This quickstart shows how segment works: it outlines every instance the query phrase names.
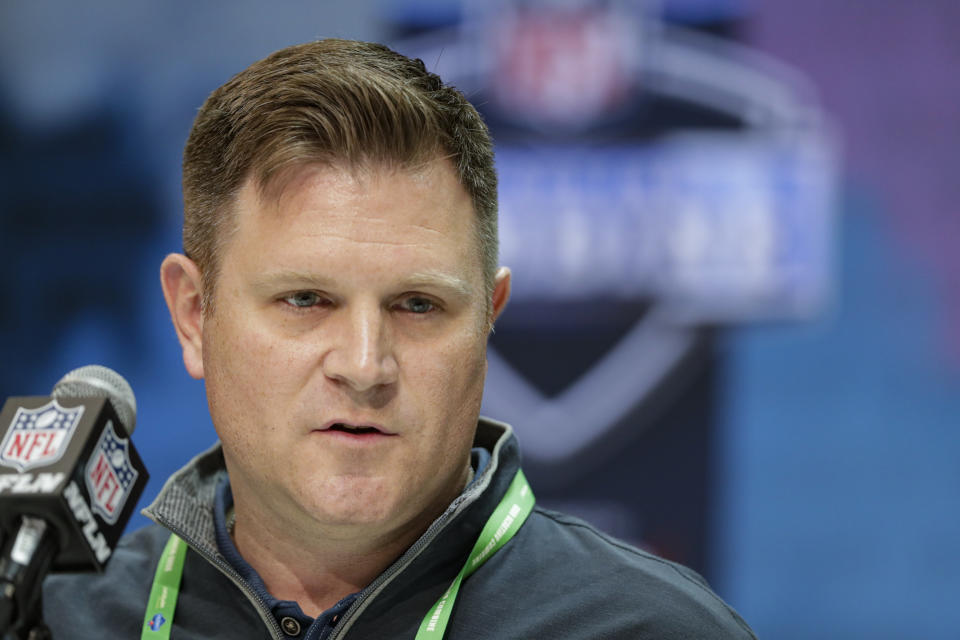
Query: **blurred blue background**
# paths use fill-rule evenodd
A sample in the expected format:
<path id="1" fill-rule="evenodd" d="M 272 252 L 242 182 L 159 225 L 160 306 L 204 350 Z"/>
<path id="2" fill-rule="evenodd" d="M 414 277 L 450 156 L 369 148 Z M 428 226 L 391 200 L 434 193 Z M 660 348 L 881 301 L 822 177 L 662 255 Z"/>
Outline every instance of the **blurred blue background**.
<path id="1" fill-rule="evenodd" d="M 953 2 L 725 0 L 581 3 L 350 2 L 229 3 L 40 0 L 0 4 L 0 289 L 0 395 L 44 394 L 69 369 L 94 362 L 113 367 L 131 381 L 139 404 L 136 443 L 152 474 L 144 500 L 154 497 L 165 477 L 214 440 L 201 383 L 187 378 L 158 285 L 161 256 L 180 249 L 179 157 L 194 113 L 209 92 L 251 62 L 285 45 L 331 36 L 384 41 L 423 59 L 480 105 L 498 140 L 505 262 L 514 267 L 518 294 L 494 339 L 485 411 L 516 425 L 541 501 L 582 514 L 615 534 L 697 567 L 763 638 L 960 638 L 960 465 L 960 279 L 957 150 L 960 145 L 959 6 Z"/>

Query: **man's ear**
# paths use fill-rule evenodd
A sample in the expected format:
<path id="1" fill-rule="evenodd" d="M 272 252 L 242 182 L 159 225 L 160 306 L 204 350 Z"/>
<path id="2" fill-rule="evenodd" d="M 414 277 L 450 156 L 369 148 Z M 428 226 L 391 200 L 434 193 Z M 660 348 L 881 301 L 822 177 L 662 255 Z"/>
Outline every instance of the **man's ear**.
<path id="1" fill-rule="evenodd" d="M 170 254 L 163 261 L 161 267 L 161 282 L 164 295 L 179 340 L 183 351 L 183 359 L 186 370 L 193 378 L 200 379 L 204 377 L 202 352 L 202 336 L 203 318 L 201 305 L 202 299 L 202 277 L 197 265 L 190 259 L 180 254 Z"/>
<path id="2" fill-rule="evenodd" d="M 511 273 L 508 267 L 500 266 L 495 275 L 494 286 L 492 294 L 490 322 L 489 323 L 492 329 L 493 324 L 506 307 L 510 297 L 511 287 Z"/>

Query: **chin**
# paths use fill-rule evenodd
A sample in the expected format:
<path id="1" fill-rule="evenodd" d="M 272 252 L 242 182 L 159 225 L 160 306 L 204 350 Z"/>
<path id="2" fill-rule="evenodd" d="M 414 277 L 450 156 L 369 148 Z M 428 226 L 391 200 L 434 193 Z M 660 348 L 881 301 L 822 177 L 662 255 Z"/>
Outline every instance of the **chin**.
<path id="1" fill-rule="evenodd" d="M 334 526 L 367 525 L 387 524 L 394 520 L 402 519 L 404 505 L 389 491 L 377 486 L 359 487 L 354 483 L 346 490 L 324 491 L 317 495 L 305 505 L 306 509 L 318 522 Z"/>
<path id="2" fill-rule="evenodd" d="M 390 514 L 377 511 L 372 512 L 368 510 L 352 508 L 338 509 L 329 507 L 319 512 L 314 511 L 314 518 L 326 526 L 343 527 L 350 527 L 357 526 L 368 527 L 385 526 L 389 524 L 391 520 Z"/>

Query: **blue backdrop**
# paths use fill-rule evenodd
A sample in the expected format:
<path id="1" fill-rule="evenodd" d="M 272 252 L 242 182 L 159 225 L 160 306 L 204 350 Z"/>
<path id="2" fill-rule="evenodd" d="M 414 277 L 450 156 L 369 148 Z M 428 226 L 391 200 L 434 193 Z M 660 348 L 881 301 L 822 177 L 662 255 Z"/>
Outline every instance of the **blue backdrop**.
<path id="1" fill-rule="evenodd" d="M 952 249 L 959 235 L 954 172 L 960 134 L 955 109 L 960 93 L 952 35 L 960 25 L 960 10 L 943 3 L 746 2 L 690 0 L 659 3 L 669 24 L 750 47 L 740 61 L 788 86 L 790 102 L 824 109 L 829 152 L 814 180 L 831 202 L 795 200 L 781 178 L 769 199 L 723 210 L 724 195 L 710 192 L 685 209 L 663 198 L 741 184 L 750 195 L 784 174 L 772 157 L 739 173 L 708 164 L 684 185 L 659 192 L 616 176 L 617 162 L 572 196 L 557 176 L 522 173 L 522 158 L 548 134 L 591 147 L 643 147 L 697 121 L 726 132 L 757 128 L 656 101 L 623 101 L 592 77 L 599 99 L 556 114 L 550 132 L 518 117 L 525 105 L 505 102 L 445 45 L 427 64 L 474 88 L 502 145 L 506 231 L 525 239 L 519 248 L 504 238 L 504 253 L 517 267 L 518 298 L 493 344 L 502 366 L 490 375 L 524 378 L 533 392 L 487 409 L 516 425 L 547 500 L 596 520 L 613 532 L 699 567 L 764 638 L 952 638 L 960 620 L 954 601 L 960 589 L 960 477 L 956 461 L 960 452 L 960 264 Z M 0 283 L 0 395 L 43 394 L 67 369 L 90 363 L 107 364 L 130 380 L 139 403 L 136 443 L 151 471 L 148 500 L 168 474 L 214 440 L 201 383 L 187 378 L 159 288 L 157 269 L 164 253 L 180 250 L 179 156 L 195 110 L 207 93 L 245 65 L 282 46 L 326 35 L 385 40 L 420 51 L 469 36 L 451 25 L 475 19 L 478 3 L 353 1 L 347 10 L 332 3 L 231 3 L 229 11 L 194 3 L 99 0 L 82 4 L 45 0 L 0 5 L 0 245 L 5 267 Z M 584 411 L 576 389 L 612 394 L 610 378 L 582 388 L 580 373 L 597 370 L 605 355 L 617 358 L 638 402 L 610 401 L 591 441 L 540 448 L 534 401 L 553 400 L 546 410 Z M 809 264 L 795 289 L 771 278 L 797 262 L 763 248 L 786 233 L 762 212 L 793 210 L 825 213 L 821 225 L 806 236 Z M 589 54 L 631 70 L 609 86 L 639 77 L 638 96 L 657 84 L 667 57 L 640 38 L 630 57 L 592 48 Z M 632 207 L 651 219 L 614 234 L 642 249 L 621 254 L 619 240 L 595 235 L 600 208 Z M 750 243 L 726 256 L 707 251 L 723 246 L 709 224 L 731 210 Z M 524 198 L 549 210 L 550 219 L 515 215 Z M 603 472 L 554 478 L 571 459 Z M 530 335 L 553 347 L 521 355 Z M 552 238 L 541 252 L 520 250 L 547 234 Z M 649 21 L 644 3 L 621 3 Z M 707 146 L 693 148 L 694 158 L 710 158 Z M 652 315 L 669 320 L 637 330 Z M 759 106 L 784 119 L 771 100 Z M 551 205 L 578 202 L 565 213 Z M 635 256 L 661 261 L 637 266 Z"/>

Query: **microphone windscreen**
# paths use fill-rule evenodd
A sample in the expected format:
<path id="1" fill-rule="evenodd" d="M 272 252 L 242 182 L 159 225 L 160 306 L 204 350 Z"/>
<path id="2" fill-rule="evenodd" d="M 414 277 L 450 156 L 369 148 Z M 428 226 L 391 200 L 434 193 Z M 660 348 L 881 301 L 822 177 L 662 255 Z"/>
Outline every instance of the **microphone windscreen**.
<path id="1" fill-rule="evenodd" d="M 55 398 L 69 398 L 108 397 L 128 436 L 133 434 L 136 423 L 136 401 L 133 390 L 123 377 L 109 368 L 99 365 L 88 365 L 70 371 L 54 385 L 51 396 Z"/>

